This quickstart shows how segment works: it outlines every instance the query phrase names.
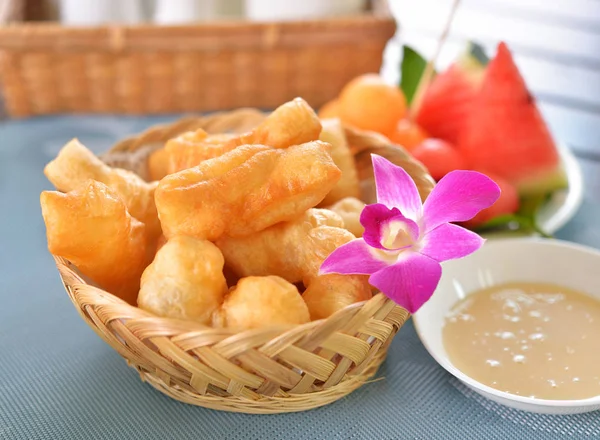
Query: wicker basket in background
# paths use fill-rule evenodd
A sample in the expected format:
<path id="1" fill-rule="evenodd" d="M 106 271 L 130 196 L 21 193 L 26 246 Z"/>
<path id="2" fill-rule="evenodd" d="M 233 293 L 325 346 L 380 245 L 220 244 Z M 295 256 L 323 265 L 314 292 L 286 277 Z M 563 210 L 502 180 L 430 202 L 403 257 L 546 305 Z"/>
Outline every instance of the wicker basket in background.
<path id="1" fill-rule="evenodd" d="M 209 111 L 250 106 L 267 109 L 301 95 L 315 108 L 336 96 L 347 81 L 360 74 L 380 71 L 384 47 L 395 31 L 395 21 L 388 16 L 370 12 L 360 16 L 316 21 L 273 23 L 221 22 L 199 25 L 167 27 L 149 25 L 125 27 L 71 28 L 53 24 L 23 23 L 0 28 L 0 79 L 8 115 L 15 117 L 71 112 L 143 114 Z"/>
<path id="2" fill-rule="evenodd" d="M 25 18 L 26 6 L 24 0 L 0 0 L 0 26 L 4 25 L 8 23 L 21 21 Z"/>
<path id="3" fill-rule="evenodd" d="M 351 305 L 326 319 L 296 326 L 262 328 L 237 333 L 230 329 L 209 328 L 194 322 L 158 317 L 128 304 L 113 295 L 88 284 L 66 260 L 56 257 L 57 266 L 69 296 L 84 320 L 133 367 L 137 369 L 141 378 L 162 392 L 183 402 L 215 409 L 251 413 L 274 413 L 300 411 L 318 407 L 334 401 L 353 391 L 372 377 L 385 357 L 392 339 L 408 317 L 408 312 L 379 293 L 368 301 Z M 105 162 L 130 169 L 143 176 L 147 175 L 147 158 L 150 152 L 162 146 L 166 140 L 185 131 L 202 128 L 209 132 L 235 132 L 244 131 L 260 122 L 265 115 L 257 110 L 242 109 L 200 118 L 188 118 L 172 124 L 153 128 L 142 134 L 120 142 L 102 157 Z M 346 128 L 346 133 L 355 157 L 366 202 L 373 202 L 374 188 L 370 154 L 375 152 L 403 167 L 414 179 L 422 197 L 426 197 L 433 186 L 433 181 L 420 163 L 383 136 Z"/>

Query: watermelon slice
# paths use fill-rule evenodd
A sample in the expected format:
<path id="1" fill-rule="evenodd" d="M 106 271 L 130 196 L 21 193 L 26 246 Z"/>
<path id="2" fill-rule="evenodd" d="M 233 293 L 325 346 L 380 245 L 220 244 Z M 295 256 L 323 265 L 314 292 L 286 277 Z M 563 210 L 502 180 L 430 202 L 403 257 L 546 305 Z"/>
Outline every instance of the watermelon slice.
<path id="1" fill-rule="evenodd" d="M 482 80 L 487 60 L 479 46 L 471 44 L 465 54 L 454 63 L 444 72 L 436 76 L 427 88 L 418 108 L 413 110 L 415 115 L 415 121 L 433 137 L 439 138 L 456 144 L 467 121 L 471 106 Z"/>
<path id="2" fill-rule="evenodd" d="M 534 99 L 527 89 L 524 81 L 520 74 L 506 45 L 502 42 L 498 47 L 496 56 L 489 64 L 480 89 L 473 104 L 468 122 L 458 144 L 469 165 L 474 169 L 489 171 L 506 179 L 518 188 L 520 195 L 546 193 L 566 186 L 566 179 L 557 149 L 549 131 L 538 110 Z"/>

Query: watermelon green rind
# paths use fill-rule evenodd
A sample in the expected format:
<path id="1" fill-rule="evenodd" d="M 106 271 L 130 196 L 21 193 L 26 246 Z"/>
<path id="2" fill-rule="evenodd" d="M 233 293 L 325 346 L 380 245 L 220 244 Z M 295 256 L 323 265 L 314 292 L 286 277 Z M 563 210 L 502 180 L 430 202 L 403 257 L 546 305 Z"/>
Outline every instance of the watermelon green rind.
<path id="1" fill-rule="evenodd" d="M 546 171 L 537 172 L 519 179 L 515 184 L 520 195 L 524 196 L 541 195 L 564 189 L 568 187 L 568 177 L 562 164 L 559 164 L 556 168 Z"/>

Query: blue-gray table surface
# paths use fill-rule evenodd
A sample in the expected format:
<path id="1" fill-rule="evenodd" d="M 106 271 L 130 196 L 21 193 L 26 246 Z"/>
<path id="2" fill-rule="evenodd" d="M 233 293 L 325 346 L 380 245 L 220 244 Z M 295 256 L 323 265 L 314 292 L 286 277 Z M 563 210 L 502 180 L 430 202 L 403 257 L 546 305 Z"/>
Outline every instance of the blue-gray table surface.
<path id="1" fill-rule="evenodd" d="M 64 291 L 53 262 L 46 249 L 45 231 L 39 206 L 39 192 L 51 187 L 42 174 L 43 167 L 70 138 L 77 137 L 97 153 L 109 147 L 114 141 L 169 117 L 54 117 L 0 123 L 0 440 L 112 439 L 428 439 L 600 439 L 600 413 L 569 416 L 536 415 L 502 407 L 473 393 L 439 367 L 420 344 L 411 321 L 403 327 L 391 346 L 389 355 L 378 374 L 381 379 L 326 407 L 302 413 L 266 416 L 225 413 L 178 403 L 141 382 L 134 371 L 80 319 Z M 468 38 L 478 41 L 491 53 L 499 39 L 507 41 L 556 138 L 568 144 L 578 156 L 584 174 L 586 191 L 584 203 L 574 219 L 556 235 L 560 238 L 600 248 L 600 51 L 600 3 L 596 0 L 463 0 L 437 64 L 442 67 L 449 64 Z M 387 78 L 397 75 L 398 43 L 406 43 L 431 56 L 451 2 L 447 0 L 426 0 L 411 2 L 395 0 L 390 4 L 401 19 L 402 30 L 386 52 Z"/>
<path id="2" fill-rule="evenodd" d="M 137 374 L 80 319 L 63 288 L 53 262 L 46 248 L 45 231 L 39 206 L 39 192 L 52 187 L 42 174 L 43 167 L 71 137 L 77 137 L 96 152 L 102 152 L 116 140 L 166 118 L 84 116 L 80 117 L 50 117 L 0 123 L 0 330 L 0 440 L 65 439 L 481 439 L 527 438 L 536 439 L 600 438 L 600 418 L 597 413 L 561 417 L 530 414 L 502 407 L 475 394 L 439 367 L 423 348 L 410 321 L 398 334 L 378 375 L 382 380 L 368 384 L 341 400 L 326 407 L 302 413 L 266 416 L 226 413 L 183 404 L 170 399 L 139 380 Z M 585 177 L 587 193 L 582 207 L 573 220 L 558 233 L 558 237 L 600 248 L 600 162 L 580 158 Z"/>

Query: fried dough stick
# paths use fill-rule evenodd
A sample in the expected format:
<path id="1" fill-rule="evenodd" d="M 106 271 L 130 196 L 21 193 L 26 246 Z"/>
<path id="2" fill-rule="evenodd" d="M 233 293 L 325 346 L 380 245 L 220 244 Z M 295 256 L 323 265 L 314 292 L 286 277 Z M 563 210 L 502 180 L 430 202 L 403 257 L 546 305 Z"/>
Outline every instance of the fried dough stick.
<path id="1" fill-rule="evenodd" d="M 104 163 L 77 140 L 75 139 L 65 145 L 54 160 L 47 164 L 44 170 L 45 174 L 50 181 L 59 191 L 66 192 L 73 190 L 90 179 L 100 182 L 114 190 L 124 201 L 130 214 L 146 225 L 146 231 L 150 239 L 155 239 L 160 235 L 161 229 L 154 201 L 154 192 L 157 184 L 147 182 L 131 171 L 118 168 L 112 168 Z"/>
<path id="2" fill-rule="evenodd" d="M 333 162 L 329 153 L 329 145 L 316 141 L 281 150 L 259 145 L 242 146 L 217 158 L 208 160 L 195 167 L 170 175 L 161 180 L 155 194 L 156 203 L 164 233 L 167 238 L 177 235 L 187 235 L 214 241 L 224 235 L 235 237 L 250 235 L 282 221 L 294 219 L 310 208 L 319 203 L 340 178 L 340 171 Z"/>
<path id="3" fill-rule="evenodd" d="M 125 204 L 116 191 L 97 181 L 89 180 L 81 186 L 65 194 L 55 191 L 43 191 L 40 197 L 42 213 L 46 226 L 49 251 L 54 255 L 65 258 L 75 265 L 83 274 L 96 282 L 99 286 L 120 297 L 129 303 L 135 305 L 141 275 L 148 261 L 146 252 L 145 225 L 129 215 Z"/>

